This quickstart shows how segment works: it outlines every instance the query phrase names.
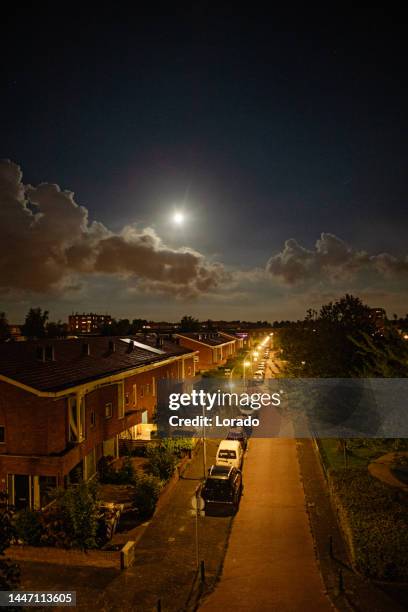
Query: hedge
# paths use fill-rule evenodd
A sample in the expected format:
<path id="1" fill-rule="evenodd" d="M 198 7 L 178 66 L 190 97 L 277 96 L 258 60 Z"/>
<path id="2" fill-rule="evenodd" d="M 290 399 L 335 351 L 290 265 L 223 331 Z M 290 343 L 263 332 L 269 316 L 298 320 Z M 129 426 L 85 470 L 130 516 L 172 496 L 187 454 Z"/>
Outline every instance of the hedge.
<path id="1" fill-rule="evenodd" d="M 338 508 L 343 529 L 348 536 L 353 561 L 357 569 L 368 577 L 383 580 L 408 581 L 408 497 L 406 493 L 382 483 L 370 475 L 365 468 L 349 468 L 344 470 L 329 471 L 329 480 Z"/>

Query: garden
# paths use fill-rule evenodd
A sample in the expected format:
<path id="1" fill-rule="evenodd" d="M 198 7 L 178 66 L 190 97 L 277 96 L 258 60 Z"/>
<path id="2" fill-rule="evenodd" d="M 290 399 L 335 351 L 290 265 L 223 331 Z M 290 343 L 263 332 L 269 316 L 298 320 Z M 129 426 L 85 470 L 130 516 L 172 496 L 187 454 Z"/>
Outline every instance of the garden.
<path id="1" fill-rule="evenodd" d="M 135 468 L 134 454 L 130 453 L 122 459 L 120 467 L 116 469 L 116 463 L 109 457 L 102 458 L 98 465 L 98 477 L 88 482 L 81 482 L 66 489 L 57 489 L 52 493 L 53 501 L 43 510 L 23 510 L 13 514 L 14 544 L 86 550 L 95 549 L 108 549 L 112 536 L 121 529 L 127 531 L 149 519 L 153 514 L 161 493 L 184 458 L 191 456 L 193 441 L 189 439 L 166 439 L 157 444 L 147 444 L 140 470 Z M 124 492 L 127 503 L 116 503 L 115 498 L 119 498 Z M 107 501 L 104 489 L 108 490 L 108 494 L 114 501 Z"/>
<path id="2" fill-rule="evenodd" d="M 368 577 L 378 580 L 404 582 L 408 581 L 408 559 L 406 553 L 408 546 L 408 492 L 402 488 L 391 486 L 372 476 L 368 470 L 369 464 L 385 454 L 392 453 L 395 458 L 393 465 L 405 471 L 408 440 L 402 439 L 367 439 L 339 440 L 319 440 L 319 448 L 334 503 L 346 538 L 353 563 L 356 569 Z"/>

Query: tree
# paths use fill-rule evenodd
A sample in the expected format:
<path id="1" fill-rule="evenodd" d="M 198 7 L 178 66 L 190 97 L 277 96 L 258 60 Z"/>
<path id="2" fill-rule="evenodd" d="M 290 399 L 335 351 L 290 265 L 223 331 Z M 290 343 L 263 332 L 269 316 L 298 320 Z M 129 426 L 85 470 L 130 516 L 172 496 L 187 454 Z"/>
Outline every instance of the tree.
<path id="1" fill-rule="evenodd" d="M 387 335 L 385 341 L 380 343 L 375 341 L 372 337 L 367 334 L 363 334 L 361 340 L 352 339 L 359 353 L 363 359 L 360 368 L 357 372 L 359 376 L 364 377 L 399 378 L 406 378 L 408 375 L 408 349 L 407 342 L 403 340 L 397 332 L 391 330 Z"/>
<path id="2" fill-rule="evenodd" d="M 48 322 L 46 325 L 46 333 L 47 337 L 52 338 L 63 338 L 67 336 L 68 332 L 68 326 L 60 321 L 56 322 Z"/>
<path id="3" fill-rule="evenodd" d="M 180 331 L 187 332 L 192 332 L 197 331 L 200 329 L 200 325 L 199 321 L 191 316 L 190 316 L 184 315 L 186 316 L 183 316 L 180 322 Z"/>
<path id="4" fill-rule="evenodd" d="M 13 590 L 18 586 L 19 582 L 20 573 L 18 565 L 14 563 L 5 555 L 5 551 L 10 545 L 16 534 L 12 521 L 12 515 L 10 506 L 8 505 L 7 494 L 3 492 L 0 492 L 0 590 Z"/>
<path id="5" fill-rule="evenodd" d="M 41 338 L 45 337 L 46 333 L 46 323 L 48 319 L 49 313 L 47 310 L 42 311 L 42 309 L 38 307 L 39 308 L 30 308 L 26 316 L 24 325 L 22 327 L 22 331 L 23 335 L 31 339 Z"/>
<path id="6" fill-rule="evenodd" d="M 147 325 L 147 320 L 143 319 L 133 319 L 132 323 L 130 327 L 130 332 L 131 334 L 135 334 L 141 331 L 142 331 L 144 326 Z"/>
<path id="7" fill-rule="evenodd" d="M 380 338 L 372 318 L 370 308 L 362 303 L 360 299 L 350 295 L 346 295 L 335 302 L 331 302 L 322 306 L 318 315 L 310 309 L 304 321 L 291 324 L 287 327 L 280 330 L 279 337 L 280 344 L 283 350 L 283 359 L 287 360 L 286 374 L 290 376 L 317 377 L 329 377 L 336 378 L 358 376 L 362 369 L 366 358 L 356 345 L 355 341 L 360 341 L 364 336 L 371 337 L 376 344 L 380 344 L 385 340 Z"/>
<path id="8" fill-rule="evenodd" d="M 6 340 L 10 337 L 10 333 L 9 328 L 8 321 L 4 312 L 0 312 L 0 342 Z"/>

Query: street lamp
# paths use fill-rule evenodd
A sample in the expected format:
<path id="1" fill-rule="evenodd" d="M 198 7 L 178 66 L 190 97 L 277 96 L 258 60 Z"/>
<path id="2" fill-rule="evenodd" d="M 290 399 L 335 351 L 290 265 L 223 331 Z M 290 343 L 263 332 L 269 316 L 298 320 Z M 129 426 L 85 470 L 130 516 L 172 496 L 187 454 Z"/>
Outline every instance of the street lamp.
<path id="1" fill-rule="evenodd" d="M 245 387 L 245 375 L 246 367 L 248 367 L 252 364 L 250 362 L 245 360 L 243 363 L 243 382 Z"/>

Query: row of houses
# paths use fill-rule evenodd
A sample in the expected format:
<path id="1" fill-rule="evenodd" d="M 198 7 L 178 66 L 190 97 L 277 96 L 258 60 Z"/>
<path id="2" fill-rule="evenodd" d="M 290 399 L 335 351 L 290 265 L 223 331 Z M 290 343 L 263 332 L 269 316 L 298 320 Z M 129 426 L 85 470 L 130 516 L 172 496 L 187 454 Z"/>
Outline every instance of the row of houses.
<path id="1" fill-rule="evenodd" d="M 206 332 L 202 333 L 160 335 L 147 333 L 129 337 L 87 337 L 66 339 L 0 343 L 0 490 L 7 491 L 10 503 L 20 509 L 25 507 L 40 508 L 48 503 L 50 490 L 56 487 L 65 487 L 81 478 L 88 480 L 96 474 L 99 460 L 103 457 L 118 458 L 120 438 L 148 438 L 155 428 L 154 417 L 157 404 L 157 387 L 160 380 L 172 379 L 186 383 L 192 382 L 197 373 L 223 365 L 243 347 L 243 340 L 232 335 Z"/>

